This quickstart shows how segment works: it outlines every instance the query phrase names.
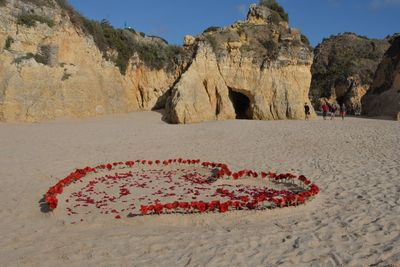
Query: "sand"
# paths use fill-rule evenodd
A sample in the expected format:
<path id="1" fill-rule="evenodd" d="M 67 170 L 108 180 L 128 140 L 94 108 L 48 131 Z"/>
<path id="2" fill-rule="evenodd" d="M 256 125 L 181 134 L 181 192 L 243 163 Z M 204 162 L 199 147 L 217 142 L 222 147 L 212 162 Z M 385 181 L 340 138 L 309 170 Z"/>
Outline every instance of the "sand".
<path id="1" fill-rule="evenodd" d="M 344 120 L 324 121 L 320 118 L 314 121 L 234 121 L 212 122 L 189 125 L 169 125 L 161 121 L 161 114 L 153 112 L 143 112 L 81 120 L 61 120 L 36 124 L 0 123 L 0 237 L 0 266 L 284 266 L 383 266 L 400 263 L 400 124 L 394 121 L 348 118 Z M 240 211 L 221 214 L 147 216 L 119 219 L 99 215 L 91 220 L 72 225 L 68 222 L 65 212 L 42 213 L 38 203 L 47 188 L 76 168 L 94 164 L 140 158 L 151 159 L 166 159 L 175 157 L 197 158 L 207 161 L 225 162 L 233 169 L 271 170 L 304 174 L 321 187 L 321 193 L 316 199 L 300 207 L 261 211 Z"/>

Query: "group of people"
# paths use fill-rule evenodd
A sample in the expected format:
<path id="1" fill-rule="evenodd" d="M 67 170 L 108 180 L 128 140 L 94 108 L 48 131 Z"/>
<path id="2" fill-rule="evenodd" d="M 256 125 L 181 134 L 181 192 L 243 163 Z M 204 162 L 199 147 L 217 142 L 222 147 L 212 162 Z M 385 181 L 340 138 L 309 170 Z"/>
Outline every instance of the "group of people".
<path id="1" fill-rule="evenodd" d="M 328 113 L 330 113 L 330 117 L 332 121 L 335 118 L 338 111 L 340 112 L 340 116 L 341 116 L 343 121 L 345 117 L 347 110 L 346 106 L 344 103 L 341 105 L 340 106 L 335 103 L 334 103 L 330 105 L 326 102 L 321 106 L 322 111 L 323 119 L 326 120 L 328 115 Z M 304 106 L 305 115 L 305 119 L 308 120 L 310 116 L 310 108 L 308 104 L 306 102 Z"/>
<path id="2" fill-rule="evenodd" d="M 330 112 L 331 118 L 331 120 L 335 118 L 337 112 L 339 109 L 340 115 L 342 118 L 343 121 L 345 117 L 347 110 L 346 106 L 343 102 L 339 107 L 336 103 L 334 103 L 330 105 L 329 104 L 325 102 L 322 106 L 321 108 L 322 110 L 323 119 L 326 120 L 328 113 L 329 112 Z"/>

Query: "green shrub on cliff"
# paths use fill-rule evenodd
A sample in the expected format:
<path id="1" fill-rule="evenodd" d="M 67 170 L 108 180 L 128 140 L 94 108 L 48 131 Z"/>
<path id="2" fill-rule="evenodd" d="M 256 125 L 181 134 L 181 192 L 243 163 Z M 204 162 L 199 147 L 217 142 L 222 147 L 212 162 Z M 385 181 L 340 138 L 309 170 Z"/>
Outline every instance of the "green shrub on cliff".
<path id="1" fill-rule="evenodd" d="M 14 43 L 14 39 L 10 36 L 8 36 L 6 40 L 4 48 L 5 50 L 9 50 L 11 47 L 12 43 Z"/>
<path id="2" fill-rule="evenodd" d="M 209 27 L 203 31 L 203 33 L 214 32 L 219 30 L 222 28 L 215 26 L 211 26 Z"/>
<path id="3" fill-rule="evenodd" d="M 47 59 L 46 57 L 39 54 L 27 53 L 26 55 L 19 57 L 14 60 L 14 63 L 19 64 L 23 61 L 26 60 L 33 58 L 37 63 L 41 63 L 42 64 L 47 65 Z"/>
<path id="4" fill-rule="evenodd" d="M 211 35 L 206 35 L 205 37 L 207 41 L 210 45 L 212 48 L 214 52 L 218 57 L 219 54 L 219 49 L 218 42 L 215 36 Z"/>
<path id="5" fill-rule="evenodd" d="M 311 47 L 311 44 L 308 38 L 308 37 L 303 34 L 301 34 L 301 41 L 302 43 L 307 45 L 307 46 Z"/>
<path id="6" fill-rule="evenodd" d="M 270 9 L 276 11 L 283 20 L 287 22 L 289 21 L 289 17 L 288 14 L 280 4 L 275 1 L 277 0 L 260 0 L 259 5 L 262 6 L 268 7 Z"/>
<path id="7" fill-rule="evenodd" d="M 48 7 L 54 7 L 57 5 L 63 12 L 63 16 L 68 17 L 72 24 L 77 28 L 81 30 L 86 34 L 92 36 L 99 50 L 103 53 L 103 57 L 114 62 L 122 74 L 125 74 L 128 67 L 129 61 L 134 54 L 136 52 L 145 65 L 153 69 L 160 69 L 166 67 L 168 69 L 173 66 L 175 59 L 182 53 L 183 49 L 177 46 L 165 44 L 161 44 L 157 42 L 149 40 L 142 40 L 147 36 L 142 32 L 137 33 L 132 29 L 118 29 L 113 27 L 108 21 L 104 20 L 100 22 L 88 19 L 83 16 L 70 5 L 67 0 L 25 0 L 39 7 L 45 6 Z M 31 27 L 35 26 L 36 22 L 41 22 L 50 25 L 55 25 L 51 20 L 35 15 L 24 15 L 19 18 L 18 23 Z M 117 52 L 115 56 L 109 54 L 110 50 Z"/>
<path id="8" fill-rule="evenodd" d="M 159 43 L 155 43 L 141 44 L 139 42 L 135 48 L 139 55 L 139 58 L 145 62 L 149 67 L 156 69 L 161 69 L 169 64 L 173 62 L 174 57 L 181 53 L 181 49 L 179 46 L 171 45 L 160 45 Z"/>
<path id="9" fill-rule="evenodd" d="M 18 15 L 17 24 L 22 25 L 24 25 L 28 27 L 34 27 L 38 21 L 40 23 L 46 24 L 50 27 L 53 27 L 54 25 L 54 21 L 46 17 L 41 16 L 33 14 L 21 14 L 19 17 Z"/>
<path id="10" fill-rule="evenodd" d="M 84 19 L 83 25 L 87 32 L 92 35 L 97 46 L 103 53 L 105 58 L 112 60 L 119 68 L 122 74 L 126 74 L 127 67 L 130 59 L 136 52 L 145 65 L 153 69 L 161 69 L 173 63 L 174 58 L 182 52 L 181 48 L 177 46 L 148 41 L 141 41 L 136 38 L 136 32 L 131 29 L 115 29 L 108 21 L 104 20 L 100 23 L 93 20 Z M 110 58 L 107 54 L 108 48 L 117 51 L 117 58 Z"/>
<path id="11" fill-rule="evenodd" d="M 5 5 L 7 2 L 7 0 L 0 0 L 0 6 L 5 6 Z"/>
<path id="12" fill-rule="evenodd" d="M 59 6 L 64 12 L 66 14 L 67 14 L 71 22 L 77 27 L 81 29 L 85 28 L 83 26 L 85 18 L 70 5 L 67 0 L 55 0 L 56 2 Z"/>

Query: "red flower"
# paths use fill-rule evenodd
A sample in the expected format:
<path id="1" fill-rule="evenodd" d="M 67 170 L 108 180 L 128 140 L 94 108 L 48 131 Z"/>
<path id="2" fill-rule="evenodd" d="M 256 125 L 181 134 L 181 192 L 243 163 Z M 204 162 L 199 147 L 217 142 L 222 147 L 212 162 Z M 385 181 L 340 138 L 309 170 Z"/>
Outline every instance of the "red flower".
<path id="1" fill-rule="evenodd" d="M 233 205 L 235 208 L 236 209 L 240 209 L 242 204 L 240 203 L 242 202 L 236 201 L 233 203 Z"/>
<path id="2" fill-rule="evenodd" d="M 171 203 L 161 204 L 159 200 L 156 200 L 154 205 L 141 205 L 140 210 L 142 215 L 153 213 L 162 214 L 164 209 L 170 210 L 181 209 L 185 212 L 197 211 L 201 213 L 207 211 L 216 211 L 225 212 L 231 209 L 241 209 L 246 206 L 249 209 L 258 209 L 258 204 L 266 201 L 275 203 L 275 205 L 280 207 L 305 203 L 310 197 L 319 193 L 320 189 L 303 175 L 297 177 L 291 173 L 278 174 L 270 172 L 258 172 L 244 169 L 233 173 L 226 164 L 179 158 L 179 159 L 162 160 L 163 165 L 168 165 L 174 162 L 193 164 L 199 164 L 211 171 L 211 167 L 218 172 L 213 177 L 231 176 L 234 180 L 238 179 L 244 175 L 256 177 L 260 176 L 263 178 L 269 177 L 277 181 L 291 179 L 298 179 L 306 186 L 307 190 L 299 193 L 288 190 L 276 190 L 270 189 L 265 186 L 261 188 L 251 187 L 246 187 L 243 185 L 218 185 L 213 195 L 207 195 L 207 197 L 218 197 L 227 201 L 222 203 L 217 200 L 206 202 L 199 201 L 187 202 L 180 202 L 176 201 Z M 176 195 L 171 192 L 177 188 L 182 188 L 185 184 L 177 183 L 171 179 L 176 171 L 151 170 L 155 172 L 153 178 L 147 174 L 140 176 L 139 181 L 150 179 L 149 183 L 136 181 L 130 185 L 129 179 L 133 180 L 139 174 L 131 171 L 124 173 L 117 173 L 113 175 L 108 175 L 91 181 L 80 191 L 72 194 L 78 202 L 74 207 L 86 207 L 92 204 L 101 209 L 107 206 L 107 201 L 114 202 L 118 201 L 128 202 L 127 198 L 121 198 L 131 193 L 127 188 L 132 186 L 140 188 L 149 189 L 152 178 L 157 180 L 161 178 L 161 172 L 167 180 L 164 182 L 176 184 L 169 187 L 169 191 L 158 191 L 153 193 L 153 195 L 160 195 L 160 197 L 171 197 Z M 98 169 L 105 169 L 112 170 L 113 166 L 124 165 L 132 167 L 135 162 L 152 165 L 153 161 L 149 160 L 135 160 L 137 161 L 117 162 L 105 165 L 103 164 L 93 168 L 87 166 L 83 169 L 77 169 L 48 189 L 45 199 L 51 210 L 57 208 L 58 204 L 57 195 L 62 194 L 65 187 L 76 181 L 80 180 L 88 174 L 94 172 Z M 201 191 L 209 191 L 208 186 L 213 182 L 205 177 L 201 172 L 177 169 L 184 173 L 181 177 L 194 184 L 205 184 L 207 187 L 195 187 L 187 190 L 188 197 L 195 199 L 197 195 L 201 195 Z M 96 184 L 103 183 L 109 188 L 113 186 L 117 186 L 121 180 L 124 184 L 119 186 L 120 194 L 118 198 L 114 196 L 109 196 L 103 191 L 104 194 L 102 200 L 98 201 L 92 198 L 93 194 L 98 194 Z M 178 201 L 183 201 L 185 197 L 177 195 Z M 162 161 L 156 159 L 154 163 L 158 165 Z M 71 210 L 68 210 L 68 214 L 78 214 Z M 131 204 L 129 209 L 135 209 L 135 205 Z M 111 213 L 120 213 L 116 210 L 111 210 Z M 109 210 L 103 211 L 102 214 L 108 214 Z M 118 214 L 115 219 L 122 218 Z M 64 204 L 70 202 L 68 198 Z M 138 199 L 144 201 L 145 197 Z"/>
<path id="3" fill-rule="evenodd" d="M 228 211 L 228 207 L 225 203 L 221 203 L 219 206 L 219 212 L 223 213 Z"/>
<path id="4" fill-rule="evenodd" d="M 180 202 L 179 205 L 180 208 L 187 209 L 189 208 L 189 203 L 187 202 Z"/>
<path id="5" fill-rule="evenodd" d="M 256 203 L 258 202 L 248 202 L 246 205 L 247 208 L 251 210 L 256 208 Z"/>
<path id="6" fill-rule="evenodd" d="M 140 209 L 142 215 L 146 215 L 148 212 L 148 207 L 143 205 L 142 205 Z"/>
<path id="7" fill-rule="evenodd" d="M 154 205 L 154 210 L 157 214 L 161 214 L 163 211 L 164 206 L 161 204 L 158 203 Z"/>
<path id="8" fill-rule="evenodd" d="M 302 204 L 305 202 L 305 198 L 301 196 L 297 196 L 297 201 Z"/>
<path id="9" fill-rule="evenodd" d="M 54 209 L 57 208 L 58 203 L 58 199 L 54 196 L 50 196 L 46 198 L 46 202 L 47 202 L 50 208 L 50 209 Z"/>
<path id="10" fill-rule="evenodd" d="M 214 211 L 215 209 L 218 205 L 216 205 L 212 202 L 208 203 L 207 204 L 207 209 L 210 211 Z"/>
<path id="11" fill-rule="evenodd" d="M 163 206 L 167 209 L 171 209 L 169 210 L 174 209 L 174 207 L 172 203 L 167 203 L 169 204 L 166 204 Z"/>
<path id="12" fill-rule="evenodd" d="M 155 210 L 155 206 L 153 205 L 148 205 L 147 207 L 148 211 Z"/>
<path id="13" fill-rule="evenodd" d="M 134 161 L 127 161 L 125 164 L 130 167 L 132 167 L 134 165 Z"/>
<path id="14" fill-rule="evenodd" d="M 201 213 L 206 211 L 207 207 L 207 206 L 204 202 L 200 202 L 196 205 L 198 206 L 196 207 Z"/>

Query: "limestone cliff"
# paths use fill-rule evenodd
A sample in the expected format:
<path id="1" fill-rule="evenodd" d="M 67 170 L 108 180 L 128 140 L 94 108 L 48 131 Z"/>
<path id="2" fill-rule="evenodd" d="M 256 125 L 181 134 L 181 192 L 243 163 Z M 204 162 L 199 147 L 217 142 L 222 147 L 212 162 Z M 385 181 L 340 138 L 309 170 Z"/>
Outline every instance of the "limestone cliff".
<path id="1" fill-rule="evenodd" d="M 297 30 L 288 27 L 287 14 L 276 4 L 271 7 L 252 5 L 246 21 L 223 28 L 211 27 L 201 35 L 196 37 L 186 36 L 184 48 L 168 45 L 162 38 L 146 36 L 131 29 L 115 29 L 106 21 L 98 22 L 85 19 L 70 7 L 65 0 L 0 0 L 0 121 L 24 121 L 33 122 L 63 117 L 86 117 L 101 114 L 120 113 L 166 107 L 166 119 L 173 123 L 187 123 L 208 120 L 241 118 L 258 119 L 299 119 L 304 117 L 303 106 L 308 101 L 308 90 L 311 78 L 310 70 L 312 54 L 306 38 Z"/>
<path id="2" fill-rule="evenodd" d="M 166 110 L 166 119 L 173 123 L 189 123 L 210 120 L 218 120 L 240 118 L 263 120 L 282 119 L 304 119 L 304 103 L 309 103 L 308 94 L 311 78 L 312 52 L 305 37 L 301 35 L 299 30 L 289 28 L 287 22 L 275 11 L 264 6 L 252 5 L 246 21 L 236 23 L 231 26 L 223 28 L 211 27 L 195 39 L 187 37 L 187 47 L 194 47 L 196 53 L 190 65 L 174 86 L 167 101 Z"/>
<path id="3" fill-rule="evenodd" d="M 63 117 L 84 117 L 110 113 L 120 113 L 153 108 L 179 75 L 179 67 L 175 66 L 171 68 L 153 68 L 146 65 L 136 52 L 128 60 L 124 75 L 112 59 L 114 55 L 118 59 L 118 51 L 110 47 L 107 52 L 108 58 L 99 48 L 94 37 L 72 22 L 71 13 L 62 8 L 63 0 L 1 0 L 0 5 L 0 121 L 27 121 L 31 122 Z M 154 42 L 154 38 L 124 30 L 123 34 L 129 37 L 138 39 L 142 42 Z"/>
<path id="4" fill-rule="evenodd" d="M 389 45 L 388 40 L 383 40 L 371 39 L 351 33 L 345 33 L 325 39 L 316 47 L 314 53 L 314 60 L 312 68 L 312 81 L 310 91 L 310 98 L 315 108 L 319 109 L 324 102 L 333 103 L 345 103 L 350 113 L 361 110 L 361 99 L 369 89 L 372 82 L 377 67 Z"/>
<path id="5" fill-rule="evenodd" d="M 364 114 L 371 116 L 389 116 L 400 121 L 400 36 L 397 36 L 391 39 L 391 46 L 385 54 L 383 60 L 379 65 L 374 78 L 371 88 L 362 100 Z"/>

